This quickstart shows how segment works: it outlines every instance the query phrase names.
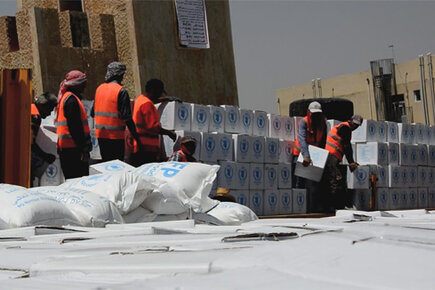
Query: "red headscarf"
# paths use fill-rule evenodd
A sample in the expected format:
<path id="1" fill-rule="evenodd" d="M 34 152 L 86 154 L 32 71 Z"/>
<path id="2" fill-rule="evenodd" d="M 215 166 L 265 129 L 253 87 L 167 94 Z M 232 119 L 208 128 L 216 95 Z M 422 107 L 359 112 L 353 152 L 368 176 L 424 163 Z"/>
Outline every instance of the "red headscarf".
<path id="1" fill-rule="evenodd" d="M 86 74 L 80 71 L 76 70 L 73 70 L 66 74 L 66 78 L 60 83 L 60 86 L 58 94 L 58 105 L 56 109 L 57 113 L 59 111 L 59 107 L 61 103 L 61 99 L 65 92 L 67 91 L 68 87 L 73 87 L 81 84 L 87 81 L 87 79 Z M 56 121 L 57 119 L 57 114 L 56 116 Z"/>
<path id="2" fill-rule="evenodd" d="M 307 121 L 308 119 L 307 126 L 307 130 L 310 136 L 315 138 L 315 141 L 320 141 L 323 135 L 323 133 L 326 129 L 326 117 L 322 114 L 324 113 L 319 113 L 321 114 L 319 128 L 316 128 L 316 136 L 314 136 L 314 130 L 312 122 L 312 114 L 310 110 L 307 110 Z"/>

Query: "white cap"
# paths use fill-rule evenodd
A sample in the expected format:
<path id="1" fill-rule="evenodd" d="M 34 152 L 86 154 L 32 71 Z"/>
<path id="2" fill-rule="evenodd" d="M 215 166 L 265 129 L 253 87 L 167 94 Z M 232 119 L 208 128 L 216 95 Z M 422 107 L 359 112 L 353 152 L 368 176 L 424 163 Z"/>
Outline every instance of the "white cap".
<path id="1" fill-rule="evenodd" d="M 309 104 L 308 110 L 312 113 L 320 113 L 318 112 L 322 113 L 322 111 L 321 104 L 318 102 L 314 101 Z"/>

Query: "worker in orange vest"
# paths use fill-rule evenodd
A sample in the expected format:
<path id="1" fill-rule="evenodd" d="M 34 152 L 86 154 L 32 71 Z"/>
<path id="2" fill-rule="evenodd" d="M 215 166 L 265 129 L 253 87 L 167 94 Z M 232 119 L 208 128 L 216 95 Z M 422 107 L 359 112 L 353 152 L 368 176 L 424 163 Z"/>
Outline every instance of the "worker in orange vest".
<path id="1" fill-rule="evenodd" d="M 91 116 L 95 118 L 95 134 L 98 139 L 98 143 L 103 161 L 118 159 L 124 161 L 125 145 L 125 127 L 127 126 L 131 135 L 138 142 L 140 142 L 132 117 L 129 95 L 127 91 L 121 84 L 126 70 L 126 66 L 119 62 L 113 62 L 108 65 L 104 83 L 99 86 L 96 91 L 94 105 L 91 111 Z"/>
<path id="2" fill-rule="evenodd" d="M 196 139 L 191 136 L 183 136 L 185 137 L 181 138 L 180 145 L 180 150 L 176 151 L 174 151 L 169 159 L 169 161 L 187 162 L 197 162 L 196 158 L 192 155 L 195 153 L 196 147 Z"/>
<path id="3" fill-rule="evenodd" d="M 89 159 L 92 146 L 86 111 L 81 101 L 83 93 L 87 83 L 87 77 L 82 71 L 73 70 L 68 73 L 60 85 L 58 97 L 58 103 L 56 121 L 58 139 L 57 146 L 62 170 L 66 179 L 89 175 Z"/>
<path id="4" fill-rule="evenodd" d="M 139 135 L 140 143 L 133 139 L 133 152 L 131 156 L 131 164 L 137 167 L 143 164 L 153 162 L 159 161 L 158 158 L 160 147 L 159 135 L 168 135 L 175 143 L 176 137 L 174 130 L 167 130 L 161 127 L 159 119 L 159 114 L 154 103 L 159 101 L 162 99 L 159 99 L 165 91 L 163 82 L 158 79 L 151 79 L 146 83 L 145 94 L 140 95 L 135 99 L 133 113 L 133 120 Z"/>
<path id="5" fill-rule="evenodd" d="M 327 137 L 325 149 L 329 151 L 329 153 L 325 167 L 323 178 L 329 190 L 329 196 L 326 194 L 324 195 L 325 199 L 323 202 L 326 211 L 332 212 L 336 209 L 342 209 L 345 205 L 346 181 L 344 180 L 339 168 L 339 164 L 345 155 L 348 162 L 350 171 L 352 172 L 358 167 L 358 163 L 355 162 L 353 158 L 353 152 L 351 144 L 352 132 L 362 124 L 363 118 L 359 115 L 353 115 L 350 120 L 341 123 L 333 127 L 329 132 Z"/>
<path id="6" fill-rule="evenodd" d="M 36 137 L 40 128 L 41 123 L 43 119 L 50 115 L 53 110 L 57 105 L 57 99 L 55 95 L 47 92 L 35 98 L 34 102 L 31 106 L 31 125 L 32 133 L 31 156 L 31 184 L 32 186 L 36 176 L 37 177 L 40 178 L 48 164 L 53 163 L 56 159 L 55 155 L 44 152 L 36 142 Z"/>

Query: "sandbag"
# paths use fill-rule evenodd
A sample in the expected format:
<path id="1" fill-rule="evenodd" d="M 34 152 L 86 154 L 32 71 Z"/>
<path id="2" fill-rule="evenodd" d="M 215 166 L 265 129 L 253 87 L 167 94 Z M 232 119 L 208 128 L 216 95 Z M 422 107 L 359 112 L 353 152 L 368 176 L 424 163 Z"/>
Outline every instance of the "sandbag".
<path id="1" fill-rule="evenodd" d="M 72 212 L 80 223 L 80 225 L 88 227 L 103 227 L 109 223 L 123 223 L 123 219 L 115 205 L 107 199 L 92 192 L 80 189 L 74 188 L 43 187 L 29 189 L 32 191 L 38 191 L 54 198 Z"/>
<path id="2" fill-rule="evenodd" d="M 135 209 L 152 193 L 153 189 L 157 187 L 155 183 L 155 179 L 146 176 L 140 177 L 130 172 L 121 172 L 111 174 L 107 173 L 103 174 L 98 174 L 69 180 L 65 183 L 59 186 L 61 189 L 73 188 L 90 191 L 98 195 L 106 198 L 115 204 L 121 215 L 124 215 Z"/>
<path id="3" fill-rule="evenodd" d="M 164 201 L 163 197 L 175 196 L 180 200 L 183 205 L 187 206 L 196 212 L 205 212 L 217 205 L 217 201 L 213 200 L 208 197 L 217 173 L 219 169 L 219 165 L 209 165 L 200 163 L 180 162 L 164 162 L 160 163 L 154 163 L 146 164 L 132 171 L 135 174 L 142 177 L 153 177 L 160 182 L 159 187 L 155 189 L 154 194 L 161 193 L 161 201 Z M 163 204 L 161 208 L 165 208 Z"/>
<path id="4" fill-rule="evenodd" d="M 139 206 L 139 207 L 125 215 L 123 217 L 125 223 L 133 223 L 146 222 L 150 222 L 154 220 L 157 215 L 149 210 L 143 207 L 144 206 Z"/>
<path id="5" fill-rule="evenodd" d="M 142 206 L 148 209 L 154 213 L 158 215 L 165 214 L 173 215 L 177 215 L 189 211 L 189 201 L 188 197 L 183 194 L 179 194 L 180 189 L 174 189 L 175 185 L 164 182 L 159 182 L 157 187 L 153 189 L 153 192 L 146 198 L 142 204 Z"/>
<path id="6" fill-rule="evenodd" d="M 258 218 L 257 215 L 249 208 L 243 205 L 237 203 L 231 202 L 220 202 L 217 206 L 208 212 L 208 214 L 216 218 L 221 221 L 223 225 L 241 225 L 239 224 L 259 219 Z"/>
<path id="7" fill-rule="evenodd" d="M 54 226 L 73 225 L 80 225 L 80 223 L 72 212 L 57 200 L 54 198 L 41 192 L 36 188 L 31 191 L 23 187 L 5 184 L 0 184 L 0 218 L 12 227 L 21 227 L 37 225 L 50 225 Z"/>

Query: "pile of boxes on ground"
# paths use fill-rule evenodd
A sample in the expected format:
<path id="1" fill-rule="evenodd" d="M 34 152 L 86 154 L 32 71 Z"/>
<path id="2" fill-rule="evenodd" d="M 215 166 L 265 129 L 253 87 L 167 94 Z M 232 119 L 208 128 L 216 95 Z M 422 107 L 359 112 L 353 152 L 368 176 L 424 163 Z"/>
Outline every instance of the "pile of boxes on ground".
<path id="1" fill-rule="evenodd" d="M 305 213 L 307 209 L 306 189 L 292 189 L 292 150 L 296 132 L 295 125 L 300 118 L 273 115 L 265 112 L 242 109 L 235 106 L 224 105 L 220 106 L 208 106 L 196 104 L 172 102 L 159 106 L 161 124 L 164 128 L 176 130 L 178 136 L 192 135 L 198 141 L 197 149 L 194 156 L 200 161 L 209 164 L 217 164 L 221 166 L 211 195 L 218 186 L 228 188 L 238 203 L 248 206 L 258 215 L 267 215 Z M 166 150 L 168 157 L 173 151 L 174 143 L 170 138 L 164 137 Z"/>
<path id="2" fill-rule="evenodd" d="M 371 120 L 364 120 L 363 124 L 352 133 L 352 143 L 354 154 L 354 159 L 361 165 L 353 174 L 348 171 L 347 176 L 348 189 L 355 189 L 355 205 L 358 209 L 365 210 L 370 209 L 370 174 L 377 174 L 377 194 L 375 198 L 375 207 L 379 210 L 409 209 L 435 207 L 435 126 L 428 126 L 421 124 L 413 124 L 389 122 L 379 122 Z M 333 125 L 339 121 L 331 121 Z"/>

